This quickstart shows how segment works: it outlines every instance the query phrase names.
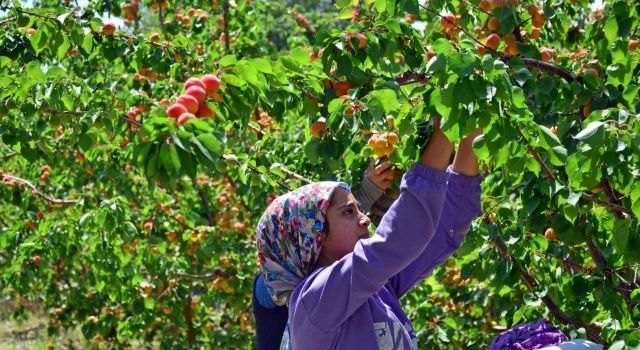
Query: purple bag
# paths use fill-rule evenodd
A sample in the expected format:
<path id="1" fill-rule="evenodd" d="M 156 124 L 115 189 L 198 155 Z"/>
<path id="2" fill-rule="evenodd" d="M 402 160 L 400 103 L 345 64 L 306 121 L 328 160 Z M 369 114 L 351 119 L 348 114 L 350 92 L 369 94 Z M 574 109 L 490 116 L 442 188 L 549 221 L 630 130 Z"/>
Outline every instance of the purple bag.
<path id="1" fill-rule="evenodd" d="M 543 319 L 538 321 L 518 326 L 500 333 L 494 340 L 489 349 L 490 350 L 530 350 L 539 349 L 544 347 L 558 344 L 568 340 L 568 337 L 546 320 Z"/>

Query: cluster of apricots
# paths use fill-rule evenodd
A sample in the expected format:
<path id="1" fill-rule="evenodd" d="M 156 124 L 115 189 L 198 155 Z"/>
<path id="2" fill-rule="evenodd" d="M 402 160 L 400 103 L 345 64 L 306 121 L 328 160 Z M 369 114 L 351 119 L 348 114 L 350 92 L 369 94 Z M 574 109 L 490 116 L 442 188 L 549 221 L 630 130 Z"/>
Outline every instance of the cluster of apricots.
<path id="1" fill-rule="evenodd" d="M 399 136 L 394 132 L 386 132 L 384 133 L 373 133 L 368 141 L 368 145 L 373 148 L 377 156 L 381 158 L 389 155 L 393 153 L 395 147 L 399 142 Z"/>
<path id="2" fill-rule="evenodd" d="M 138 13 L 140 1 L 138 0 L 133 0 L 129 3 L 125 3 L 122 7 L 122 9 L 125 15 L 124 23 L 127 27 L 128 26 L 132 25 L 138 18 Z"/>
<path id="3" fill-rule="evenodd" d="M 134 76 L 134 80 L 139 81 L 137 82 L 143 83 L 146 81 L 156 81 L 163 80 L 167 78 L 167 74 L 165 73 L 157 73 L 149 69 L 145 68 L 141 68 Z"/>
<path id="4" fill-rule="evenodd" d="M 209 17 L 208 13 L 202 9 L 197 9 L 192 7 L 188 9 L 186 14 L 183 14 L 183 10 L 179 7 L 175 10 L 176 15 L 176 19 L 182 23 L 183 27 L 188 27 L 192 18 L 199 19 L 203 21 L 208 21 Z"/>
<path id="5" fill-rule="evenodd" d="M 150 4 L 150 8 L 152 11 L 156 11 L 162 9 L 166 9 L 168 6 L 168 4 L 166 0 L 161 1 L 163 2 L 157 2 L 155 1 Z"/>
<path id="6" fill-rule="evenodd" d="M 460 32 L 460 28 L 458 24 L 458 20 L 460 19 L 460 15 L 456 15 L 449 13 L 445 13 L 447 14 L 442 15 L 440 21 L 442 34 L 449 39 L 453 39 L 455 40 Z"/>
<path id="7" fill-rule="evenodd" d="M 209 108 L 206 102 L 207 97 L 215 100 L 219 100 L 220 96 L 218 92 L 221 80 L 212 74 L 208 74 L 199 79 L 192 77 L 187 80 L 184 85 L 185 93 L 177 98 L 176 102 L 167 108 L 167 116 L 175 120 L 180 127 L 189 120 L 197 117 L 206 118 L 211 118 L 215 117 L 213 110 Z"/>
<path id="8" fill-rule="evenodd" d="M 296 21 L 299 26 L 303 28 L 308 29 L 310 28 L 310 23 L 308 19 L 302 14 L 296 11 L 292 11 L 292 15 Z"/>
<path id="9" fill-rule="evenodd" d="M 481 36 L 487 35 L 483 45 L 477 43 L 476 47 L 480 55 L 485 54 L 485 47 L 493 50 L 497 50 L 503 40 L 505 44 L 505 54 L 512 56 L 520 54 L 517 44 L 516 37 L 513 33 L 501 37 L 498 33 L 501 24 L 499 19 L 492 15 L 486 21 L 484 28 L 478 26 L 474 28 L 474 32 Z M 539 38 L 540 34 L 540 28 L 544 26 L 546 19 L 544 12 L 535 4 L 531 4 L 527 6 L 527 11 L 530 16 L 532 27 L 531 32 L 521 31 L 520 33 L 521 37 L 535 40 Z M 518 6 L 518 0 L 482 0 L 479 4 L 479 8 L 486 13 L 491 14 L 493 10 L 507 6 Z M 551 51 L 543 55 L 543 61 L 552 58 Z"/>

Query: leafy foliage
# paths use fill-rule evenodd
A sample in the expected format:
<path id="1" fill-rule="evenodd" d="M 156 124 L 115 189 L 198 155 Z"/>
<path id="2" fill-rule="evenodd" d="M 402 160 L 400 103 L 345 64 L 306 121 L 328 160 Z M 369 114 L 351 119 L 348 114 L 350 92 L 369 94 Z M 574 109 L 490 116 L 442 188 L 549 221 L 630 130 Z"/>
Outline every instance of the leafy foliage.
<path id="1" fill-rule="evenodd" d="M 96 1 L 77 9 L 69 2 L 40 1 L 32 8 L 8 4 L 0 23 L 0 156 L 3 160 L 0 193 L 0 257 L 2 293 L 12 298 L 40 300 L 50 313 L 49 332 L 79 326 L 89 342 L 109 341 L 124 346 L 136 339 L 170 348 L 204 345 L 220 348 L 251 348 L 250 292 L 256 269 L 252 230 L 260 213 L 274 196 L 311 180 L 340 179 L 357 185 L 367 161 L 377 153 L 367 142 L 374 135 L 396 133 L 399 142 L 384 151 L 395 166 L 406 170 L 421 152 L 426 122 L 443 115 L 443 129 L 451 140 L 458 140 L 479 126 L 485 133 L 473 142 L 483 169 L 483 214 L 474 224 L 458 254 L 402 301 L 418 333 L 420 348 L 486 348 L 498 331 L 546 316 L 574 337 L 586 337 L 617 349 L 638 347 L 640 340 L 640 279 L 638 275 L 640 236 L 640 119 L 638 33 L 640 6 L 632 1 L 610 1 L 600 10 L 585 0 L 534 2 L 522 1 L 431 0 L 337 1 L 334 7 L 323 3 L 215 0 L 184 10 L 173 3 Z M 207 101 L 214 118 L 195 118 L 180 126 L 167 116 L 165 100 L 176 101 L 187 79 L 213 73 L 222 80 L 219 95 Z M 110 36 L 103 28 L 103 13 L 126 19 L 126 24 Z M 310 124 L 321 119 L 326 124 L 320 134 L 311 133 Z M 492 34 L 499 35 L 497 50 L 486 40 Z M 544 236 L 549 227 L 556 236 Z"/>

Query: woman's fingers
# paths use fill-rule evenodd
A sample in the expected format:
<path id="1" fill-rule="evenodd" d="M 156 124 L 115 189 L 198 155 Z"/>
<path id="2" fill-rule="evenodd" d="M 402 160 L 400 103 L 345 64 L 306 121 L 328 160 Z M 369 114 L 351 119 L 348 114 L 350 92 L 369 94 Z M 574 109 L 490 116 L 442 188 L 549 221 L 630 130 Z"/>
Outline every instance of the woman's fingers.
<path id="1" fill-rule="evenodd" d="M 384 171 L 390 168 L 391 168 L 391 163 L 388 161 L 386 161 L 380 164 L 381 165 L 376 166 L 375 170 L 375 174 L 378 175 L 382 173 Z"/>

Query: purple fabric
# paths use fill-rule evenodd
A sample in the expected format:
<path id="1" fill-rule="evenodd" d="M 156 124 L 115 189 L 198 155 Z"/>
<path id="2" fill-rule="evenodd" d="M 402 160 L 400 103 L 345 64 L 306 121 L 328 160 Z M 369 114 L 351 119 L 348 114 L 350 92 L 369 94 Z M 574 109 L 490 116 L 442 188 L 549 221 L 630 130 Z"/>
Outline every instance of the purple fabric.
<path id="1" fill-rule="evenodd" d="M 543 319 L 538 321 L 521 325 L 503 332 L 496 337 L 488 350 L 530 350 L 539 349 L 544 347 L 558 344 L 568 340 L 568 337 L 546 320 Z"/>
<path id="2" fill-rule="evenodd" d="M 433 169 L 417 163 L 402 179 L 400 196 L 386 213 L 373 237 L 359 241 L 353 251 L 331 265 L 317 269 L 298 286 L 291 295 L 289 306 L 289 323 L 285 338 L 290 340 L 290 350 L 351 349 L 417 349 L 417 337 L 399 301 L 400 297 L 431 273 L 436 266 L 444 261 L 460 247 L 472 221 L 480 212 L 480 176 L 469 177 L 450 171 L 446 172 Z"/>

